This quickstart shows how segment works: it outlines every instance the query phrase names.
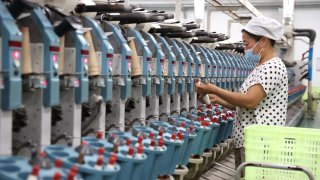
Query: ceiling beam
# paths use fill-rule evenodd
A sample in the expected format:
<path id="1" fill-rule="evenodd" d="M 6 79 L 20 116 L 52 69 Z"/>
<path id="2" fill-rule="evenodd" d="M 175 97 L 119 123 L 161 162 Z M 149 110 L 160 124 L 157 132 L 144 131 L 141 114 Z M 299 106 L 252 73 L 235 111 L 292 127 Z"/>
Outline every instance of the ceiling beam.
<path id="1" fill-rule="evenodd" d="M 244 8 L 243 6 L 235 5 L 222 5 L 218 6 L 210 6 L 206 9 L 208 10 L 213 11 L 232 11 L 243 10 Z"/>
<path id="2" fill-rule="evenodd" d="M 205 0 L 206 2 L 213 6 L 223 6 L 224 4 L 219 0 Z M 238 19 L 240 18 L 235 12 L 231 11 L 223 11 L 223 12 L 233 19 Z"/>
<path id="3" fill-rule="evenodd" d="M 162 8 L 174 8 L 175 6 L 175 1 L 169 0 L 171 1 L 165 0 L 166 1 L 158 0 L 153 1 L 147 0 L 131 0 L 130 3 L 133 4 L 148 8 L 148 7 L 155 8 L 159 7 Z M 259 1 L 255 1 L 251 3 L 254 7 L 262 8 L 265 7 L 282 7 L 282 1 L 277 2 Z M 320 0 L 318 1 L 309 0 L 306 0 L 302 1 L 296 1 L 295 4 L 295 8 L 304 7 L 319 7 L 320 5 Z M 183 0 L 181 6 L 182 4 L 182 8 L 190 8 L 194 7 L 193 2 L 194 1 L 189 1 Z M 212 4 L 209 4 L 207 1 L 206 6 L 207 7 L 212 6 Z M 230 4 L 224 4 L 224 6 L 228 6 Z M 233 6 L 235 4 L 233 4 L 229 6 Z"/>
<path id="4" fill-rule="evenodd" d="M 253 15 L 258 16 L 262 16 L 262 13 L 261 13 L 247 0 L 238 0 L 238 2 L 251 12 Z"/>

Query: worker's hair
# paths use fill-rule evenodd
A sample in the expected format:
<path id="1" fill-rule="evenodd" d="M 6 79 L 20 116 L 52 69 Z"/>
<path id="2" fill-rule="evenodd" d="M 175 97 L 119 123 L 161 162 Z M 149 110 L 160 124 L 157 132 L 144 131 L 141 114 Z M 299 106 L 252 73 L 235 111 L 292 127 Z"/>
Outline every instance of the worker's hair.
<path id="1" fill-rule="evenodd" d="M 249 32 L 243 29 L 242 30 L 241 32 L 243 33 L 244 31 L 246 33 L 257 42 L 264 36 L 262 36 L 256 35 Z M 274 47 L 275 43 L 275 40 L 272 39 L 266 38 L 269 39 L 270 42 L 272 47 Z"/>

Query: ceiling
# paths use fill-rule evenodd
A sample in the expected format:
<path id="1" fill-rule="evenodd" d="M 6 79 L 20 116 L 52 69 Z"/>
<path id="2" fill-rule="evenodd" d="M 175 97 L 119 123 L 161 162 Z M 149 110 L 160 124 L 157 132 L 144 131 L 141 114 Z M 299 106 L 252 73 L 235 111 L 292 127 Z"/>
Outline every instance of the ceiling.
<path id="1" fill-rule="evenodd" d="M 238 19 L 241 17 L 255 16 L 260 13 L 255 10 L 251 11 L 243 6 L 238 0 L 205 0 L 207 7 L 212 7 L 223 3 L 225 9 L 226 8 L 231 10 L 227 11 L 229 12 L 223 11 L 234 19 Z M 153 9 L 159 9 L 163 10 L 170 11 L 170 9 L 174 11 L 175 5 L 177 0 L 129 0 L 129 3 L 137 5 L 141 7 Z M 248 0 L 252 5 L 258 9 L 269 8 L 281 8 L 283 5 L 283 0 Z M 295 0 L 295 8 L 302 7 L 313 7 L 320 8 L 320 0 Z M 178 0 L 181 1 L 181 9 L 188 8 L 194 8 L 194 0 Z M 220 8 L 218 11 L 222 11 Z M 230 8 L 232 5 L 233 9 Z M 247 1 L 243 0 L 241 1 Z"/>
<path id="2" fill-rule="evenodd" d="M 140 5 L 146 7 L 170 7 L 174 6 L 176 1 L 174 0 L 151 0 L 153 1 L 147 0 L 130 0 L 130 3 Z M 249 0 L 253 5 L 257 7 L 260 6 L 282 6 L 282 4 L 283 0 Z M 295 6 L 299 6 L 314 7 L 316 6 L 320 7 L 320 0 L 295 0 Z M 229 5 L 237 5 L 239 1 L 235 0 L 219 0 L 219 1 Z M 193 6 L 193 0 L 181 0 L 182 4 L 183 7 Z"/>
<path id="3" fill-rule="evenodd" d="M 282 5 L 283 1 L 284 0 L 262 0 L 264 1 L 258 0 L 249 0 L 252 4 L 256 6 L 263 5 L 271 6 L 274 5 Z M 318 5 L 320 4 L 320 0 L 295 0 L 296 6 L 302 6 L 300 5 L 311 6 L 316 4 Z"/>

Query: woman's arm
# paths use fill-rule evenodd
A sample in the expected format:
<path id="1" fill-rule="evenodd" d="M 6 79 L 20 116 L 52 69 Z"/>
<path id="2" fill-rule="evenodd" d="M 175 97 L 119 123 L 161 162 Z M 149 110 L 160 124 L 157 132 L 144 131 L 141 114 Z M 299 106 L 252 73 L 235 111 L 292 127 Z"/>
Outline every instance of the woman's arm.
<path id="1" fill-rule="evenodd" d="M 229 104 L 234 106 L 238 106 L 242 108 L 251 109 L 255 108 L 262 100 L 266 95 L 266 94 L 262 86 L 263 85 L 258 84 L 251 86 L 248 90 L 246 94 L 239 93 L 235 92 L 231 92 L 220 88 L 214 85 L 215 84 L 206 83 L 196 84 L 196 90 L 198 93 L 205 94 L 214 94 L 221 98 L 221 99 L 226 102 L 225 106 Z M 220 102 L 223 103 L 222 101 Z"/>
<path id="2" fill-rule="evenodd" d="M 223 106 L 228 109 L 232 110 L 236 110 L 236 106 L 225 101 L 216 95 L 212 94 L 209 94 L 209 96 L 211 103 L 215 104 L 216 103 Z"/>

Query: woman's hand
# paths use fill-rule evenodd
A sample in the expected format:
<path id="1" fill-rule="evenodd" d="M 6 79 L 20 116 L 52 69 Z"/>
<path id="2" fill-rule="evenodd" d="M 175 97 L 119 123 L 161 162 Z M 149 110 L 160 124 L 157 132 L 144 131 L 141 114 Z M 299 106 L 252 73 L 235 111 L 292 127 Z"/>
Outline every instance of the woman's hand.
<path id="1" fill-rule="evenodd" d="M 220 98 L 216 95 L 212 94 L 208 94 L 208 95 L 210 99 L 211 104 L 220 104 L 221 102 L 221 98 Z M 198 99 L 200 102 L 205 104 L 205 100 L 204 102 L 203 97 L 207 94 L 198 94 Z"/>
<path id="2" fill-rule="evenodd" d="M 203 83 L 200 82 L 196 83 L 196 91 L 197 93 L 205 95 L 206 94 L 213 94 L 215 91 L 217 87 L 216 85 L 209 83 Z"/>
<path id="3" fill-rule="evenodd" d="M 221 104 L 221 98 L 216 95 L 212 94 L 209 94 L 210 102 L 213 104 Z"/>
<path id="4" fill-rule="evenodd" d="M 211 104 L 218 104 L 224 106 L 224 107 L 229 109 L 232 110 L 236 110 L 236 106 L 225 101 L 221 98 L 218 96 L 214 94 L 208 94 L 208 95 L 210 99 Z M 199 101 L 203 103 L 205 103 L 203 99 L 204 94 L 199 94 Z"/>

